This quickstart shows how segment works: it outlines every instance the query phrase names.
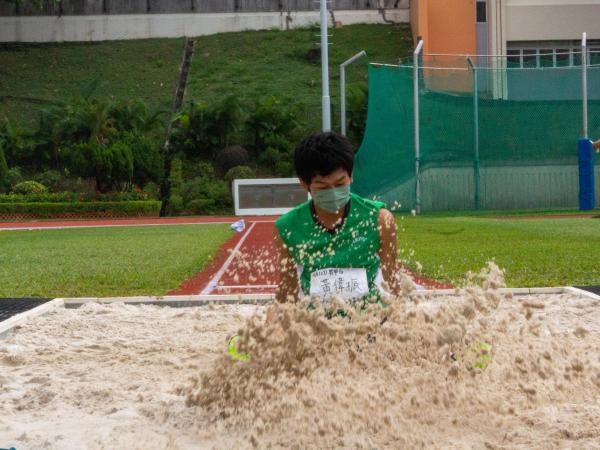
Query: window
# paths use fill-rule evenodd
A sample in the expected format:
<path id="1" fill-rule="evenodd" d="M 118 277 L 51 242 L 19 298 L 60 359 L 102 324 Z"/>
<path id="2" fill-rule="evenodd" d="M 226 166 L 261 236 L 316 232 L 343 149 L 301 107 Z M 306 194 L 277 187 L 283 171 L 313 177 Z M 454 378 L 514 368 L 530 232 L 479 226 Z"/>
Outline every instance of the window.
<path id="1" fill-rule="evenodd" d="M 589 53 L 588 64 L 593 65 L 600 65 L 600 47 L 592 47 L 589 49 Z"/>
<path id="2" fill-rule="evenodd" d="M 540 67 L 554 67 L 554 50 L 552 49 L 540 49 Z"/>
<path id="3" fill-rule="evenodd" d="M 534 68 L 538 66 L 537 61 L 537 55 L 538 51 L 534 49 L 525 49 L 523 50 L 523 54 L 522 61 L 523 59 L 522 67 L 527 68 Z"/>
<path id="4" fill-rule="evenodd" d="M 577 40 L 571 41 L 515 41 L 507 43 L 507 67 L 533 68 L 537 67 L 546 68 L 572 67 L 581 65 L 581 42 Z M 600 64 L 600 41 L 596 40 L 588 41 L 588 49 L 589 53 L 588 64 Z"/>
<path id="5" fill-rule="evenodd" d="M 563 49 L 556 49 L 555 56 L 556 54 L 556 61 L 555 66 L 558 67 L 565 67 L 570 66 L 572 65 L 571 58 L 571 51 L 568 49 L 561 48 Z"/>
<path id="6" fill-rule="evenodd" d="M 477 1 L 476 5 L 476 9 L 477 23 L 486 23 L 487 21 L 487 6 L 486 1 Z"/>
<path id="7" fill-rule="evenodd" d="M 508 49 L 507 54 L 508 54 L 507 59 L 507 66 L 510 68 L 517 68 L 521 67 L 521 50 L 517 49 Z"/>

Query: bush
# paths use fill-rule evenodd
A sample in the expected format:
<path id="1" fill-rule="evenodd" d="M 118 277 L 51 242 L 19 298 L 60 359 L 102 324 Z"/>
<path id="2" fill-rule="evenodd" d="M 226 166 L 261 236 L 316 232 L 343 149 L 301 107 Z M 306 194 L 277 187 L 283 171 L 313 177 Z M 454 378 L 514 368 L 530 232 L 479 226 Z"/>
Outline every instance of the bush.
<path id="1" fill-rule="evenodd" d="M 48 188 L 52 192 L 57 192 L 60 190 L 61 184 L 63 177 L 61 173 L 55 170 L 48 170 L 39 174 L 34 177 L 36 181 L 42 184 Z"/>
<path id="2" fill-rule="evenodd" d="M 293 175 L 294 171 L 292 163 L 288 161 L 279 161 L 275 166 L 275 174 L 282 177 L 289 177 Z"/>
<path id="3" fill-rule="evenodd" d="M 210 106 L 203 102 L 197 103 L 191 102 L 185 110 L 176 116 L 175 121 L 176 125 L 173 130 L 171 141 L 174 152 L 180 151 L 189 157 L 204 156 L 202 157 L 214 156 L 216 150 L 228 146 L 230 142 L 235 141 L 244 122 L 244 112 L 238 98 L 234 96 L 228 96 L 219 103 Z"/>
<path id="4" fill-rule="evenodd" d="M 13 167 L 8 170 L 6 177 L 6 181 L 8 185 L 8 188 L 11 189 L 16 185 L 22 182 L 23 178 L 20 167 Z"/>
<path id="5" fill-rule="evenodd" d="M 2 147 L 0 145 L 0 193 L 10 188 L 8 181 L 8 175 L 9 169 L 5 157 L 4 152 Z"/>
<path id="6" fill-rule="evenodd" d="M 241 166 L 246 164 L 249 159 L 249 155 L 246 149 L 238 145 L 228 147 L 224 148 L 218 152 L 216 159 L 218 164 L 226 171 L 236 166 Z"/>
<path id="7" fill-rule="evenodd" d="M 68 192 L 62 193 L 44 193 L 22 194 L 9 193 L 11 194 L 0 195 L 0 203 L 20 203 L 41 202 L 45 203 L 68 202 L 73 202 L 80 201 L 80 193 Z"/>
<path id="8" fill-rule="evenodd" d="M 155 216 L 159 213 L 161 204 L 157 201 L 132 201 L 128 202 L 70 202 L 52 203 L 42 202 L 20 203 L 0 203 L 0 215 L 7 216 L 26 216 L 38 218 L 48 218 L 67 215 L 71 216 L 75 215 L 83 217 L 90 216 L 94 217 L 103 216 L 117 217 L 140 216 Z"/>
<path id="9" fill-rule="evenodd" d="M 231 207 L 232 203 L 228 184 L 223 180 L 218 180 L 202 177 L 197 177 L 183 184 L 183 194 L 184 208 L 187 213 L 198 214 L 213 214 L 227 212 Z"/>
<path id="10" fill-rule="evenodd" d="M 348 99 L 347 103 L 348 113 L 348 120 L 347 127 L 349 139 L 357 146 L 361 143 L 363 138 L 366 124 L 368 105 L 368 89 L 366 85 L 361 84 L 357 85 L 352 85 L 348 86 Z"/>
<path id="11" fill-rule="evenodd" d="M 250 167 L 246 166 L 237 166 L 230 169 L 225 175 L 225 179 L 229 185 L 236 179 L 251 179 L 256 178 L 256 174 Z"/>
<path id="12" fill-rule="evenodd" d="M 0 203 L 23 203 L 36 202 L 49 203 L 72 202 L 109 202 L 138 201 L 145 200 L 149 197 L 144 193 L 139 192 L 120 192 L 103 194 L 93 193 L 67 192 L 56 193 L 10 194 L 0 195 Z"/>
<path id="13" fill-rule="evenodd" d="M 258 151 L 264 148 L 269 138 L 274 136 L 278 136 L 289 141 L 295 141 L 297 136 L 295 136 L 299 128 L 300 124 L 295 111 L 290 109 L 276 97 L 270 96 L 259 101 L 255 107 L 247 122 L 248 130 L 252 137 L 254 149 Z"/>
<path id="14" fill-rule="evenodd" d="M 170 214 L 178 214 L 183 210 L 184 204 L 183 199 L 181 194 L 183 186 L 183 164 L 181 160 L 176 158 L 171 163 L 171 167 L 169 177 L 169 195 L 167 203 L 167 209 Z"/>
<path id="15" fill-rule="evenodd" d="M 266 150 L 261 153 L 258 159 L 261 164 L 271 168 L 272 170 L 280 162 L 281 158 L 280 152 L 275 148 L 269 146 Z"/>
<path id="16" fill-rule="evenodd" d="M 184 207 L 184 204 L 182 196 L 178 194 L 171 193 L 169 197 L 169 210 L 171 214 L 178 214 L 183 211 Z"/>
<path id="17" fill-rule="evenodd" d="M 131 150 L 126 143 L 118 141 L 108 147 L 95 142 L 90 142 L 73 145 L 65 151 L 67 163 L 70 172 L 79 176 L 93 178 L 96 180 L 97 188 L 102 192 L 114 190 L 124 183 L 131 183 L 133 174 L 133 155 Z"/>
<path id="18" fill-rule="evenodd" d="M 41 194 L 47 192 L 47 188 L 42 184 L 35 181 L 26 181 L 19 183 L 12 188 L 12 192 L 16 194 Z"/>
<path id="19" fill-rule="evenodd" d="M 159 185 L 153 182 L 149 182 L 143 187 L 143 192 L 146 198 L 149 199 L 156 200 L 160 198 L 160 190 Z"/>
<path id="20" fill-rule="evenodd" d="M 206 161 L 200 160 L 198 161 L 186 161 L 186 164 L 184 168 L 184 178 L 189 179 L 193 178 L 198 177 L 214 178 L 215 174 L 215 169 L 212 163 Z"/>
<path id="21" fill-rule="evenodd" d="M 133 158 L 133 182 L 137 185 L 141 186 L 151 181 L 158 182 L 162 179 L 164 171 L 164 163 L 160 145 L 148 138 L 142 135 L 130 133 L 125 133 L 119 141 L 129 147 Z"/>

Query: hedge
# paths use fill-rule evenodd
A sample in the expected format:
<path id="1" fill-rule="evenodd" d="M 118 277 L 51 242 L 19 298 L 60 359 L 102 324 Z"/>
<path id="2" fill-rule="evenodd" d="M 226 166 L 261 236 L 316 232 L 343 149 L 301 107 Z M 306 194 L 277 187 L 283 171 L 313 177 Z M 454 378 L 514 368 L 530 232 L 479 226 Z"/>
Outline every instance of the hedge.
<path id="1" fill-rule="evenodd" d="M 126 201 L 114 202 L 104 201 L 102 202 L 47 202 L 9 203 L 0 203 L 0 219 L 17 220 L 21 219 L 44 218 L 91 218 L 114 217 L 158 217 L 161 206 L 161 201 Z"/>
<path id="2" fill-rule="evenodd" d="M 62 192 L 60 193 L 14 194 L 16 193 L 6 194 L 0 194 L 0 204 L 5 203 L 63 203 L 86 202 L 112 202 L 148 200 L 148 194 L 144 192 L 125 192 L 107 193 L 105 194 L 95 193 Z"/>

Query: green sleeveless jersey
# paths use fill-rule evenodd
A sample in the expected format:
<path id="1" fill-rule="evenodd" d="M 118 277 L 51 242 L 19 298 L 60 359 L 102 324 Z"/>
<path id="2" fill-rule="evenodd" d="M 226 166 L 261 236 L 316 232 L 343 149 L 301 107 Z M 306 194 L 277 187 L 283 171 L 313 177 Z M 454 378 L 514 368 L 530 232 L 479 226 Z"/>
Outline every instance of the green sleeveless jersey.
<path id="1" fill-rule="evenodd" d="M 366 199 L 351 193 L 346 217 L 340 227 L 334 231 L 328 230 L 318 223 L 313 216 L 312 201 L 304 202 L 277 220 L 276 225 L 278 232 L 292 259 L 298 267 L 300 287 L 305 294 L 310 293 L 311 274 L 322 269 L 339 268 L 361 268 L 366 270 L 369 291 L 372 296 L 378 297 L 378 291 L 375 283 L 380 267 L 379 251 L 381 246 L 379 236 L 378 226 L 379 210 L 385 207 L 384 203 Z"/>

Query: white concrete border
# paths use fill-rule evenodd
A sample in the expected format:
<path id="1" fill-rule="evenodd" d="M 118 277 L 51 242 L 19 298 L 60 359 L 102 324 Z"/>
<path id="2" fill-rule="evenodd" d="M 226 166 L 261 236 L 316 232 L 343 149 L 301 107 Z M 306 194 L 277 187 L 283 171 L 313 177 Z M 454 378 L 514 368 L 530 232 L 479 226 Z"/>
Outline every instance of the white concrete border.
<path id="1" fill-rule="evenodd" d="M 30 319 L 47 313 L 48 312 L 57 308 L 64 307 L 64 303 L 62 299 L 54 299 L 27 311 L 24 312 L 11 317 L 4 321 L 0 322 L 0 340 L 6 337 L 12 329 L 27 322 Z"/>
<path id="2" fill-rule="evenodd" d="M 208 35 L 218 33 L 251 30 L 278 29 L 282 30 L 310 26 L 319 22 L 319 10 L 286 13 L 276 12 L 246 13 L 220 13 L 111 15 L 55 16 L 0 17 L 0 42 L 44 42 L 93 41 L 183 37 Z M 336 22 L 343 25 L 362 23 L 384 23 L 383 15 L 377 10 L 341 10 L 334 12 Z M 391 9 L 386 11 L 387 20 L 405 23 L 409 22 L 409 9 Z"/>
<path id="3" fill-rule="evenodd" d="M 247 304 L 266 305 L 274 301 L 276 295 L 255 293 L 254 294 L 200 295 L 154 296 L 120 297 L 103 297 L 57 298 L 30 310 L 12 317 L 0 323 L 0 339 L 5 338 L 14 327 L 21 325 L 30 319 L 44 314 L 57 308 L 77 308 L 88 303 L 100 303 L 104 304 L 117 303 L 124 303 L 134 305 L 143 305 L 141 304 L 175 307 L 184 307 L 203 306 L 211 304 L 221 305 L 236 304 Z M 502 294 L 512 294 L 516 296 L 549 294 L 568 294 L 600 300 L 600 296 L 587 291 L 572 287 L 545 288 L 504 288 L 497 290 Z M 439 289 L 435 290 L 422 290 L 416 291 L 411 295 L 440 297 L 441 296 L 456 295 L 457 289 Z"/>

